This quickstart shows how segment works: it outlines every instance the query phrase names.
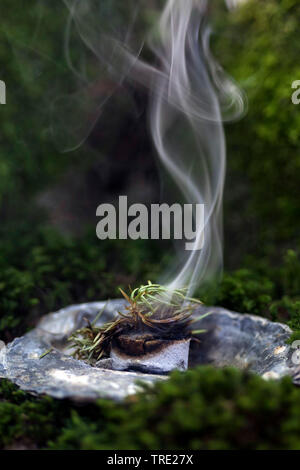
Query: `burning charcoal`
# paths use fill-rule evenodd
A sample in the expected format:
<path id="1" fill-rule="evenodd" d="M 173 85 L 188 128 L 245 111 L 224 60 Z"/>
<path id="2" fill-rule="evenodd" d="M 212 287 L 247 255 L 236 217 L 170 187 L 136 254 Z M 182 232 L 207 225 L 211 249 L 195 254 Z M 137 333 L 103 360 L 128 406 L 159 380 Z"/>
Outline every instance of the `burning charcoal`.
<path id="1" fill-rule="evenodd" d="M 201 302 L 186 297 L 184 289 L 171 290 L 166 287 L 157 284 L 153 284 L 149 281 L 147 285 L 134 289 L 129 296 L 121 291 L 128 304 L 125 312 L 119 312 L 119 316 L 113 321 L 96 328 L 88 319 L 86 327 L 75 332 L 70 338 L 75 357 L 86 360 L 93 365 L 103 357 L 110 357 L 112 368 L 118 370 L 137 370 L 156 373 L 166 373 L 175 369 L 184 370 L 188 367 L 189 348 L 192 331 L 191 324 L 191 317 L 194 310 Z"/>
<path id="2" fill-rule="evenodd" d="M 149 335 L 140 336 L 136 335 L 123 335 L 116 339 L 112 344 L 110 355 L 112 368 L 116 370 L 135 370 L 143 372 L 164 374 L 176 369 L 179 370 L 186 370 L 188 366 L 188 362 L 190 342 L 190 338 L 174 339 L 162 339 Z"/>

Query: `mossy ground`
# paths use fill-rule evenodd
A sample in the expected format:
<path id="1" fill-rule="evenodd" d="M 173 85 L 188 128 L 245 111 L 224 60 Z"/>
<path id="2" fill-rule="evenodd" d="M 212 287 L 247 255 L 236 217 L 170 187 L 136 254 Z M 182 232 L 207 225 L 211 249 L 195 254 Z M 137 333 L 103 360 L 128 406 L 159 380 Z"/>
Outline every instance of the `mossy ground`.
<path id="1" fill-rule="evenodd" d="M 37 195 L 62 176 L 71 162 L 78 174 L 90 166 L 98 150 L 103 158 L 110 153 L 116 139 L 107 137 L 105 142 L 96 148 L 85 147 L 70 154 L 61 154 L 48 136 L 49 119 L 45 112 L 58 92 L 74 91 L 62 50 L 64 19 L 61 0 L 28 1 L 2 0 L 0 63 L 10 93 L 7 105 L 3 108 L 0 155 L 0 337 L 8 342 L 34 326 L 41 315 L 69 304 L 118 297 L 118 288 L 143 284 L 149 279 L 156 280 L 170 260 L 164 245 L 142 241 L 99 242 L 92 227 L 78 237 L 64 236 L 48 226 L 36 205 Z M 251 0 L 229 16 L 220 11 L 214 42 L 215 53 L 224 66 L 246 90 L 249 100 L 249 112 L 242 122 L 226 127 L 228 150 L 228 168 L 225 201 L 226 270 L 222 284 L 218 289 L 199 291 L 195 295 L 210 304 L 218 304 L 240 312 L 254 313 L 287 323 L 294 331 L 294 339 L 300 336 L 300 217 L 299 187 L 300 173 L 299 130 L 300 108 L 291 104 L 291 82 L 300 78 L 299 59 L 299 34 L 300 8 L 298 0 Z M 123 405 L 102 401 L 92 406 L 78 407 L 68 402 L 28 396 L 6 381 L 0 381 L 0 448 L 17 447 L 63 449 L 166 449 L 171 448 L 216 449 L 300 449 L 300 391 L 287 379 L 277 382 L 265 382 L 244 372 L 228 369 L 219 371 L 204 367 L 184 374 L 175 373 L 168 383 L 158 385 Z M 124 162 L 121 181 L 126 180 Z M 72 59 L 78 63 L 74 46 Z M 123 186 L 116 189 L 122 195 Z"/>
<path id="2" fill-rule="evenodd" d="M 216 370 L 209 367 L 202 367 L 185 373 L 174 372 L 169 381 L 158 384 L 153 388 L 146 389 L 140 394 L 130 399 L 124 404 L 116 404 L 110 401 L 100 400 L 94 406 L 79 407 L 63 401 L 56 401 L 49 398 L 31 398 L 4 380 L 0 386 L 0 448 L 13 448 L 22 445 L 28 448 L 71 449 L 194 449 L 300 449 L 300 390 L 294 387 L 288 378 L 278 382 L 267 382 L 256 376 L 233 369 Z"/>
<path id="3" fill-rule="evenodd" d="M 260 378 L 233 369 L 215 370 L 206 366 L 186 373 L 175 373 L 169 382 L 147 390 L 122 405 L 100 400 L 97 404 L 78 407 L 70 402 L 28 396 L 6 381 L 0 381 L 0 448 L 93 449 L 263 449 L 300 449 L 300 390 L 292 385 L 289 379 L 267 383 Z M 16 251 L 13 267 L 2 259 L 0 273 L 2 293 L 1 303 L 9 313 L 2 316 L 1 336 L 8 339 L 23 333 L 34 324 L 41 314 L 70 303 L 117 296 L 115 272 L 122 272 L 124 283 L 132 276 L 136 279 L 147 279 L 158 266 L 160 257 L 157 252 L 150 256 L 149 247 L 135 245 L 130 254 L 122 249 L 122 245 L 111 252 L 109 243 L 99 257 L 99 246 L 92 236 L 87 243 L 71 240 L 44 229 L 37 235 L 39 243 L 35 237 L 23 238 L 24 246 Z M 297 331 L 300 327 L 299 301 L 295 300 L 296 296 L 295 285 L 298 265 L 294 253 L 290 252 L 278 270 L 265 270 L 243 269 L 226 275 L 219 290 L 206 295 L 208 300 L 237 311 L 255 313 L 286 322 Z M 282 290 L 282 279 L 286 280 L 284 288 L 291 295 L 280 298 Z M 129 257 L 133 264 L 124 261 L 123 257 Z M 144 263 L 145 255 L 152 263 Z M 11 238 L 7 243 L 7 249 L 12 242 Z"/>

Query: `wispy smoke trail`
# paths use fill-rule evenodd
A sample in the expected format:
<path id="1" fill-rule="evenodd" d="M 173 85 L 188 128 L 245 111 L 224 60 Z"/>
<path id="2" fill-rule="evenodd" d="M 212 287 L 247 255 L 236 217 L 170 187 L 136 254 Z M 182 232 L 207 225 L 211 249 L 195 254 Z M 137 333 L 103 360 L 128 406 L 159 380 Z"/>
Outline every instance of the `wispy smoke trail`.
<path id="1" fill-rule="evenodd" d="M 129 13 L 127 27 L 114 29 L 114 25 L 109 23 L 103 28 L 103 19 L 99 1 L 64 0 L 69 8 L 79 33 L 87 46 L 98 58 L 106 74 L 113 78 L 116 85 L 127 79 L 138 82 L 149 89 L 151 98 L 149 111 L 151 135 L 160 160 L 179 188 L 185 203 L 205 205 L 204 245 L 200 251 L 182 251 L 180 265 L 166 281 L 171 288 L 189 286 L 189 295 L 201 282 L 217 277 L 222 269 L 223 248 L 222 237 L 222 205 L 226 160 L 226 150 L 222 121 L 238 118 L 244 111 L 244 97 L 240 90 L 224 73 L 222 69 L 212 58 L 209 47 L 210 30 L 207 24 L 208 1 L 204 0 L 169 0 L 165 2 L 124 2 Z M 151 33 L 146 35 L 137 35 L 134 21 L 145 7 L 149 9 L 150 3 L 152 12 L 157 15 L 157 21 Z M 148 63 L 141 59 L 141 52 L 145 41 L 156 55 L 156 64 Z M 203 234 L 199 231 L 197 236 L 199 242 Z M 163 3 L 163 7 L 160 12 L 158 5 Z M 115 5 L 121 3 L 109 1 Z"/>
<path id="2" fill-rule="evenodd" d="M 248 0 L 225 0 L 226 4 L 229 9 L 232 9 L 237 7 L 241 4 L 247 1 Z"/>

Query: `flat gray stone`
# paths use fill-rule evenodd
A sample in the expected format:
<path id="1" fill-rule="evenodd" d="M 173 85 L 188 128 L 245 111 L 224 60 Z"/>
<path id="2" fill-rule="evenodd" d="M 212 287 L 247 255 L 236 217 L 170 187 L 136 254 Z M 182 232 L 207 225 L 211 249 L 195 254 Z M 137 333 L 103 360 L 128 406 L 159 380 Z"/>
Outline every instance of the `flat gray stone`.
<path id="1" fill-rule="evenodd" d="M 241 369 L 247 369 L 266 378 L 280 378 L 286 375 L 294 375 L 298 366 L 292 363 L 292 356 L 294 351 L 286 342 L 293 331 L 286 325 L 270 321 L 265 318 L 257 316 L 232 312 L 222 308 L 202 308 L 199 313 L 204 313 L 212 310 L 211 314 L 193 325 L 194 330 L 205 328 L 206 332 L 199 337 L 201 344 L 194 343 L 190 352 L 190 367 L 201 364 L 210 364 L 217 367 L 232 366 Z"/>
<path id="2" fill-rule="evenodd" d="M 129 395 L 135 394 L 139 389 L 138 380 L 150 384 L 160 380 L 166 380 L 167 376 L 133 372 L 111 370 L 111 360 L 99 361 L 96 368 L 71 357 L 66 342 L 71 333 L 85 324 L 84 317 L 92 321 L 100 310 L 104 309 L 98 324 L 112 320 L 118 311 L 123 311 L 127 303 L 121 299 L 107 302 L 96 302 L 71 306 L 43 317 L 35 329 L 5 346 L 0 342 L 0 377 L 7 378 L 24 390 L 33 394 L 46 394 L 56 398 L 67 398 L 77 401 L 89 402 L 101 397 L 120 401 Z M 199 336 L 201 343 L 192 342 L 189 360 L 189 368 L 201 364 L 210 364 L 216 367 L 232 366 L 242 369 L 246 368 L 266 378 L 278 378 L 288 375 L 294 376 L 294 382 L 300 385 L 298 366 L 293 364 L 292 357 L 294 351 L 286 342 L 292 331 L 285 325 L 256 316 L 235 313 L 221 308 L 212 308 L 198 307 L 194 314 L 195 318 L 208 310 L 212 311 L 211 315 L 194 324 L 194 329 L 205 329 L 206 333 Z M 50 348 L 53 349 L 42 357 Z"/>
<path id="3" fill-rule="evenodd" d="M 109 398 L 119 402 L 129 395 L 135 394 L 140 388 L 136 381 L 140 381 L 150 384 L 158 380 L 163 380 L 167 377 L 157 375 L 145 374 L 134 372 L 121 372 L 99 367 L 93 367 L 83 361 L 77 360 L 66 354 L 66 340 L 71 333 L 85 324 L 84 318 L 94 319 L 97 314 L 106 305 L 105 301 L 86 304 L 76 305 L 45 316 L 36 328 L 22 337 L 15 340 L 0 350 L 0 377 L 9 379 L 23 390 L 35 394 L 46 394 L 56 398 L 67 398 L 77 401 L 89 402 L 100 398 Z M 101 317 L 102 322 L 108 321 L 114 317 L 118 309 L 124 308 L 124 302 L 116 301 L 110 301 L 107 305 Z M 41 358 L 52 347 L 56 348 Z"/>

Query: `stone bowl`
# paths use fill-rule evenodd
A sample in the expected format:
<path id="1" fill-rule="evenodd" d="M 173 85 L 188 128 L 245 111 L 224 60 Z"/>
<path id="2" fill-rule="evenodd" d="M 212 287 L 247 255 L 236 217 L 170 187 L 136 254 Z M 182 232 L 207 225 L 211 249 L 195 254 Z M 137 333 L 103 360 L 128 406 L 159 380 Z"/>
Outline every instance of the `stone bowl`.
<path id="1" fill-rule="evenodd" d="M 140 388 L 139 382 L 150 384 L 159 381 L 168 379 L 167 375 L 147 373 L 134 370 L 113 370 L 112 360 L 101 360 L 94 367 L 82 361 L 73 358 L 67 340 L 72 333 L 85 325 L 85 318 L 93 321 L 100 310 L 104 309 L 98 324 L 102 324 L 115 318 L 118 311 L 125 311 L 126 300 L 113 300 L 108 302 L 95 302 L 70 306 L 43 317 L 35 329 L 6 345 L 0 343 L 0 377 L 8 379 L 17 385 L 23 390 L 36 395 L 45 394 L 57 398 L 66 398 L 82 402 L 91 402 L 101 397 L 120 401 L 128 396 L 136 393 Z M 191 342 L 188 364 L 190 368 L 198 365 L 209 364 L 216 367 L 231 366 L 252 371 L 266 379 L 278 379 L 286 375 L 292 376 L 295 384 L 300 384 L 299 361 L 295 361 L 295 350 L 286 343 L 292 332 L 286 325 L 273 322 L 257 316 L 232 312 L 221 308 L 208 308 L 213 313 L 194 324 L 195 330 L 202 329 L 207 331 L 199 336 L 200 342 Z M 208 311 L 207 307 L 199 306 L 194 313 L 195 319 Z"/>

